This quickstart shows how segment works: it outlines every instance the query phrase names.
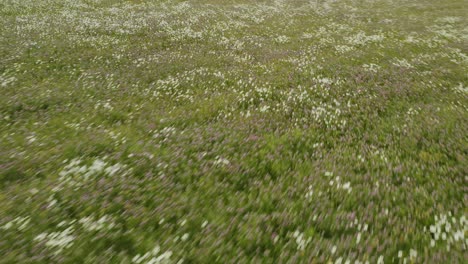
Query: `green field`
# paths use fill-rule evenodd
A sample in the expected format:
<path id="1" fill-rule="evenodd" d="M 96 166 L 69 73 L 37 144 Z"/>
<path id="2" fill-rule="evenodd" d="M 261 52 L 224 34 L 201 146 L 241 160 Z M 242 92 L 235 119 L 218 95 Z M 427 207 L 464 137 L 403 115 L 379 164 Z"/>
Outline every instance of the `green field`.
<path id="1" fill-rule="evenodd" d="M 468 255 L 468 0 L 459 0 L 107 0 L 0 0 L 0 263 L 351 263 L 466 263 Z"/>

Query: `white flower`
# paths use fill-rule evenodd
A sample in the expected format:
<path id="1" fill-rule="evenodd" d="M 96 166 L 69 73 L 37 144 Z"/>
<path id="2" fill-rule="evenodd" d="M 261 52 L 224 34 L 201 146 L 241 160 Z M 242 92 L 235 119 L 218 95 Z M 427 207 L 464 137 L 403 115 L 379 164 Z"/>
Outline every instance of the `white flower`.
<path id="1" fill-rule="evenodd" d="M 7 223 L 3 226 L 2 225 L 1 229 L 7 230 L 11 228 L 16 227 L 17 230 L 20 231 L 26 228 L 28 225 L 30 221 L 30 217 L 28 216 L 26 217 L 18 217 Z"/>
<path id="2" fill-rule="evenodd" d="M 350 182 L 345 183 L 342 187 L 344 189 L 349 191 L 347 192 L 350 192 L 352 188 L 351 189 L 351 185 Z"/>
<path id="3" fill-rule="evenodd" d="M 214 164 L 217 165 L 228 165 L 230 164 L 229 160 L 226 159 L 218 156 L 215 161 Z"/>
<path id="4" fill-rule="evenodd" d="M 109 229 L 113 228 L 115 224 L 112 221 L 107 215 L 104 215 L 104 216 L 95 221 L 94 222 L 94 217 L 91 216 L 82 218 L 78 221 L 83 227 L 86 231 L 96 231 L 104 229 Z"/>
<path id="5" fill-rule="evenodd" d="M 53 248 L 56 249 L 55 254 L 57 254 L 61 252 L 65 249 L 70 247 L 73 245 L 73 241 L 75 237 L 72 235 L 73 231 L 73 227 L 71 226 L 66 229 L 62 231 L 49 233 L 43 233 L 35 237 L 34 241 L 41 241 L 46 240 L 45 246 L 49 248 Z"/>
<path id="6" fill-rule="evenodd" d="M 379 256 L 377 263 L 378 264 L 384 264 L 384 261 L 383 256 Z"/>
<path id="7" fill-rule="evenodd" d="M 313 195 L 313 187 L 311 186 L 310 185 L 308 189 L 309 189 L 305 196 L 306 199 L 310 199 Z"/>
<path id="8" fill-rule="evenodd" d="M 275 40 L 276 42 L 281 44 L 288 43 L 290 39 L 289 37 L 282 35 L 275 38 Z"/>
<path id="9" fill-rule="evenodd" d="M 293 236 L 295 239 L 298 246 L 298 250 L 304 250 L 305 248 L 311 240 L 311 238 L 305 239 L 304 234 L 296 230 L 293 234 Z"/>
<path id="10" fill-rule="evenodd" d="M 259 110 L 261 112 L 267 112 L 265 111 L 269 110 L 270 107 L 267 105 L 262 106 Z"/>
<path id="11" fill-rule="evenodd" d="M 171 262 L 170 258 L 172 255 L 172 251 L 167 251 L 158 256 L 161 247 L 157 246 L 154 249 L 148 252 L 143 255 L 138 254 L 132 258 L 132 262 L 138 264 L 142 263 L 151 264 L 169 263 Z"/>

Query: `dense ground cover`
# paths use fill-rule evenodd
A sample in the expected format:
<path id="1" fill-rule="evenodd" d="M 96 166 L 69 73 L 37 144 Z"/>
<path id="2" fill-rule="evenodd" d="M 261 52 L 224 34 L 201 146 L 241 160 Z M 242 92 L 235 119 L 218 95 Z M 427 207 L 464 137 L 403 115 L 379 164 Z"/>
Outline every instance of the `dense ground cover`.
<path id="1" fill-rule="evenodd" d="M 0 251 L 0 263 L 264 263 L 461 263 L 467 260 L 467 168 L 468 3 L 463 0 L 313 0 L 309 1 L 201 0 L 184 1 L 104 0 L 0 0 Z"/>

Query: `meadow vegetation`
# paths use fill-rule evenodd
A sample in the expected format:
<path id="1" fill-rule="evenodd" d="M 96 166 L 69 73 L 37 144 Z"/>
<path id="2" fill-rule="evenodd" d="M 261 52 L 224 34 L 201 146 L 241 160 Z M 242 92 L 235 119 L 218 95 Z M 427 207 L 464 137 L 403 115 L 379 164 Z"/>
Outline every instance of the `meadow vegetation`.
<path id="1" fill-rule="evenodd" d="M 467 180 L 468 128 L 468 5 L 466 0 L 188 0 L 0 0 L 0 263 L 378 263 L 466 263 L 468 240 Z"/>

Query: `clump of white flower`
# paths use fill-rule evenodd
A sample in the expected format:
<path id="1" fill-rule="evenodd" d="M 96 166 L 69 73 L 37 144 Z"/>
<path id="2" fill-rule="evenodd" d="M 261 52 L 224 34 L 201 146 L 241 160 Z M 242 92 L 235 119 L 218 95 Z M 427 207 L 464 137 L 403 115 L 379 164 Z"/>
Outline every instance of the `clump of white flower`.
<path id="1" fill-rule="evenodd" d="M 410 249 L 409 252 L 410 253 L 406 255 L 408 257 L 403 257 L 405 256 L 404 252 L 401 250 L 398 251 L 397 255 L 398 259 L 402 259 L 403 263 L 407 263 L 409 257 L 409 259 L 410 263 L 414 263 L 416 261 L 418 253 L 415 249 Z"/>
<path id="2" fill-rule="evenodd" d="M 352 190 L 351 183 L 349 182 L 342 183 L 340 176 L 333 177 L 333 173 L 329 172 L 325 172 L 325 176 L 328 177 L 333 178 L 329 181 L 329 185 L 331 186 L 335 186 L 337 189 L 341 189 L 347 191 L 349 194 Z"/>
<path id="3" fill-rule="evenodd" d="M 296 230 L 293 234 L 293 239 L 294 237 L 297 245 L 298 250 L 304 250 L 309 243 L 310 243 L 311 239 L 310 237 L 306 239 L 306 238 L 303 233 L 299 232 L 301 231 Z"/>
<path id="4" fill-rule="evenodd" d="M 330 85 L 335 83 L 335 80 L 331 79 L 332 78 L 318 76 L 313 78 L 314 80 L 315 81 L 320 84 L 325 85 Z"/>
<path id="5" fill-rule="evenodd" d="M 0 86 L 2 87 L 6 87 L 10 85 L 13 85 L 17 80 L 18 79 L 14 76 L 9 75 L 9 73 L 7 70 L 0 75 Z"/>
<path id="6" fill-rule="evenodd" d="M 261 112 L 265 112 L 269 110 L 270 108 L 270 106 L 266 105 L 262 106 L 259 110 Z"/>
<path id="7" fill-rule="evenodd" d="M 153 137 L 156 138 L 158 138 L 164 141 L 168 140 L 166 139 L 168 138 L 176 133 L 176 129 L 174 127 L 170 126 L 166 127 L 164 127 L 164 128 L 156 132 Z"/>
<path id="8" fill-rule="evenodd" d="M 142 255 L 139 254 L 134 257 L 133 256 L 132 262 L 138 264 L 142 263 L 151 264 L 168 263 L 172 263 L 171 259 L 170 259 L 172 255 L 172 251 L 167 251 L 160 254 L 160 247 L 157 245 L 154 249 Z"/>
<path id="9" fill-rule="evenodd" d="M 115 225 L 111 218 L 109 216 L 105 215 L 100 218 L 97 220 L 93 220 L 96 219 L 92 216 L 90 216 L 82 218 L 78 221 L 83 227 L 86 231 L 92 231 L 107 230 L 112 229 Z"/>
<path id="10" fill-rule="evenodd" d="M 289 42 L 290 40 L 290 38 L 284 35 L 281 35 L 275 38 L 275 42 L 279 43 L 280 44 L 284 44 Z"/>
<path id="11" fill-rule="evenodd" d="M 15 228 L 19 231 L 21 231 L 25 229 L 28 225 L 30 221 L 30 217 L 28 216 L 24 217 L 17 217 L 4 225 L 1 227 L 0 228 L 4 230 L 8 230 L 14 228 Z"/>
<path id="12" fill-rule="evenodd" d="M 467 94 L 468 92 L 468 86 L 466 87 L 461 83 L 456 87 L 455 86 L 454 90 L 462 93 Z"/>
<path id="13" fill-rule="evenodd" d="M 70 161 L 59 174 L 59 178 L 61 183 L 78 188 L 85 182 L 95 177 L 100 175 L 109 176 L 113 176 L 118 174 L 125 175 L 127 172 L 125 166 L 119 163 L 111 164 L 103 160 L 99 159 L 95 159 L 92 164 L 88 166 L 82 160 L 77 158 Z"/>
<path id="14" fill-rule="evenodd" d="M 412 64 L 405 59 L 395 59 L 393 63 L 393 65 L 403 68 L 409 69 L 413 69 L 415 67 Z"/>
<path id="15" fill-rule="evenodd" d="M 33 134 L 26 137 L 28 143 L 30 144 L 36 141 L 37 139 L 36 135 Z"/>
<path id="16" fill-rule="evenodd" d="M 305 198 L 309 200 L 312 198 L 313 194 L 313 186 L 309 186 L 308 189 L 307 194 L 306 192 Z"/>
<path id="17" fill-rule="evenodd" d="M 362 65 L 363 69 L 369 72 L 376 73 L 381 69 L 381 66 L 380 66 L 376 64 L 371 63 L 369 64 L 364 64 Z"/>
<path id="18" fill-rule="evenodd" d="M 304 34 L 303 32 L 302 39 L 310 39 L 314 38 L 314 34 L 306 32 Z"/>
<path id="19" fill-rule="evenodd" d="M 341 188 L 348 191 L 348 193 L 350 193 L 352 189 L 350 182 L 347 182 L 343 184 L 342 185 L 338 184 L 338 187 L 342 187 Z"/>
<path id="20" fill-rule="evenodd" d="M 73 240 L 76 238 L 72 235 L 74 230 L 72 226 L 71 226 L 66 229 L 62 231 L 55 232 L 49 233 L 42 233 L 37 236 L 36 236 L 34 240 L 37 241 L 41 242 L 45 241 L 45 246 L 47 247 L 55 250 L 55 254 L 59 254 L 60 253 L 65 249 L 70 248 L 73 244 Z"/>
<path id="21" fill-rule="evenodd" d="M 334 47 L 337 53 L 339 54 L 343 54 L 354 50 L 354 47 L 353 46 L 343 45 L 338 45 Z"/>
<path id="22" fill-rule="evenodd" d="M 215 165 L 222 165 L 226 166 L 230 164 L 229 160 L 226 159 L 222 157 L 217 156 L 214 162 Z"/>
<path id="23" fill-rule="evenodd" d="M 442 214 L 438 216 L 435 216 L 435 223 L 429 227 L 429 231 L 433 237 L 430 246 L 434 247 L 438 244 L 446 245 L 447 250 L 450 250 L 451 246 L 460 245 L 465 251 L 468 245 L 468 241 L 465 237 L 465 233 L 468 232 L 468 222 L 464 215 L 463 215 L 458 219 L 449 212 L 448 214 Z"/>
<path id="24" fill-rule="evenodd" d="M 345 40 L 351 45 L 361 46 L 365 45 L 369 43 L 375 43 L 382 42 L 385 38 L 383 34 L 371 35 L 367 35 L 365 32 L 361 31 L 357 34 L 349 37 L 345 37 Z"/>
<path id="25" fill-rule="evenodd" d="M 111 105 L 111 101 L 112 100 L 108 99 L 105 101 L 97 101 L 94 107 L 96 109 L 103 109 L 108 110 L 112 110 L 115 108 Z"/>

